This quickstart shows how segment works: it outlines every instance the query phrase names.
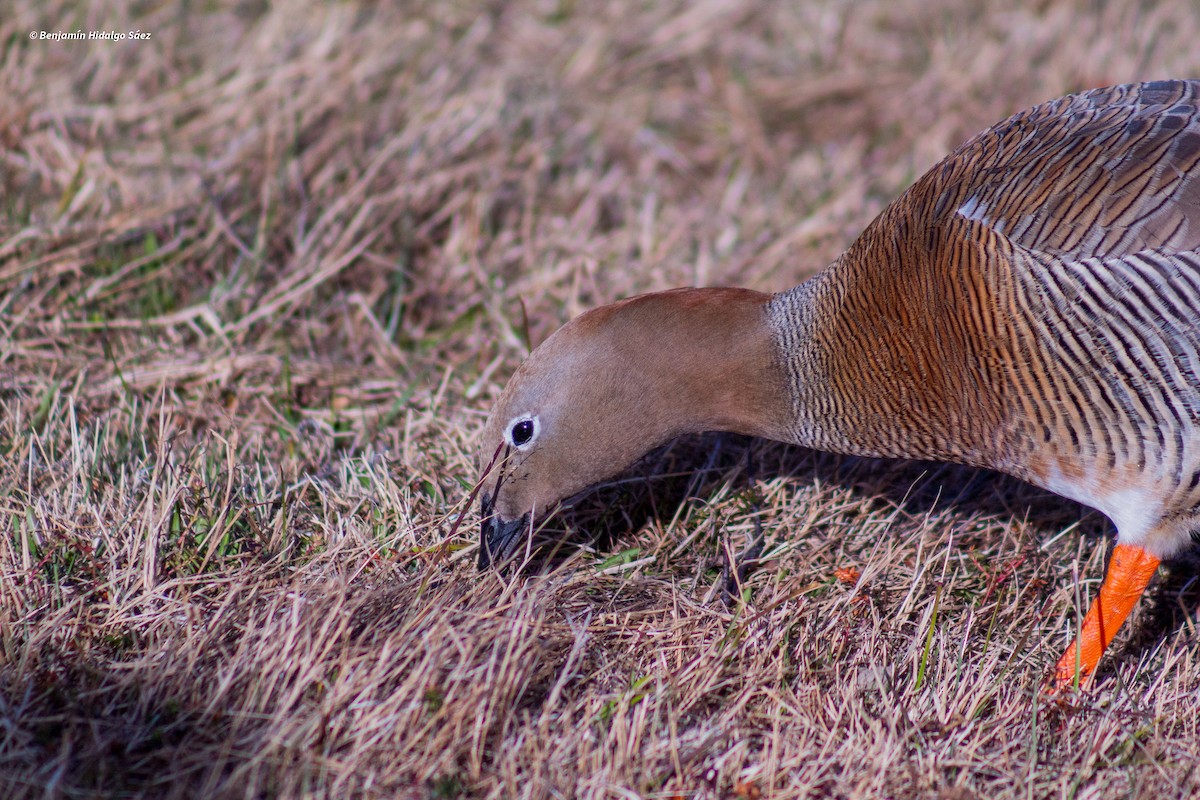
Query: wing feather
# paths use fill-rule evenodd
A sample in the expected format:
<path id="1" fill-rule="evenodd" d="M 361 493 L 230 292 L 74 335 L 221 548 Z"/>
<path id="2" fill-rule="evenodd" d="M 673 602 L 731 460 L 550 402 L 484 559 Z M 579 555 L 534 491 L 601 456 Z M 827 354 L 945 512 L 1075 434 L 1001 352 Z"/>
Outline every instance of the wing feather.
<path id="1" fill-rule="evenodd" d="M 1164 81 L 1100 89 L 1055 100 L 1016 115 L 966 142 L 930 174 L 934 224 L 949 223 L 948 214 L 979 222 L 1023 248 L 1063 259 L 1116 258 L 1150 249 L 1166 253 L 1200 251 L 1200 81 Z"/>

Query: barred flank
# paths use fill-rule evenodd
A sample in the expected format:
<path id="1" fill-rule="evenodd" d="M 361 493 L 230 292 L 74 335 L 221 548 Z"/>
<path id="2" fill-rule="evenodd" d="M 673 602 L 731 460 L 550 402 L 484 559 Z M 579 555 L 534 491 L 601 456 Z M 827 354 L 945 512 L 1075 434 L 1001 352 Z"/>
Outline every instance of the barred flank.
<path id="1" fill-rule="evenodd" d="M 1070 96 L 1024 111 L 968 141 L 890 206 L 831 269 L 771 302 L 772 325 L 789 369 L 795 416 L 794 440 L 811 446 L 859 454 L 952 460 L 996 468 L 1045 486 L 1067 478 L 1112 492 L 1126 485 L 1152 488 L 1166 518 L 1195 516 L 1200 503 L 1200 81 L 1168 81 L 1115 87 Z"/>

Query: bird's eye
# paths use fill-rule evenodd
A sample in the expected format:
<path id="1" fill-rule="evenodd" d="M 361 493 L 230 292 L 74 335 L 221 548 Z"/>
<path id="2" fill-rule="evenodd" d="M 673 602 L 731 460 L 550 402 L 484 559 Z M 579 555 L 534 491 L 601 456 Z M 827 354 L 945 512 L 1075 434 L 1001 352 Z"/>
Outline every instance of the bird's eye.
<path id="1" fill-rule="evenodd" d="M 539 425 L 536 417 L 525 416 L 512 421 L 508 428 L 509 438 L 512 444 L 518 448 L 522 448 L 530 444 L 535 438 L 538 432 Z"/>
<path id="2" fill-rule="evenodd" d="M 529 443 L 533 436 L 534 428 L 532 420 L 525 420 L 514 425 L 512 434 L 514 443 L 519 446 Z"/>

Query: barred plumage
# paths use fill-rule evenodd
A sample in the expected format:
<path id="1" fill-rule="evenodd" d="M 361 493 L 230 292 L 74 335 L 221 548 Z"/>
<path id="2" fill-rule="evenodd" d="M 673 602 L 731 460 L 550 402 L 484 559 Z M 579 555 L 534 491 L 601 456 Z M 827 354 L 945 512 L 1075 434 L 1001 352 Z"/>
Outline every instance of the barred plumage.
<path id="1" fill-rule="evenodd" d="M 815 338 L 828 355 L 823 359 L 789 359 L 796 442 L 859 454 L 951 460 L 997 468 L 1101 509 L 1121 524 L 1122 541 L 1145 545 L 1162 558 L 1186 542 L 1186 522 L 1200 515 L 1200 491 L 1191 481 L 1200 469 L 1200 263 L 1200 82 L 1161 82 L 1099 90 L 1057 100 L 1016 115 L 967 142 L 890 206 L 836 264 L 812 282 L 773 299 L 769 315 L 786 357 L 797 338 Z"/>
<path id="2" fill-rule="evenodd" d="M 1055 100 L 1016 115 L 963 144 L 888 207 L 832 266 L 801 286 L 773 297 L 734 289 L 677 290 L 634 298 L 579 316 L 540 346 L 513 376 L 487 423 L 480 452 L 483 524 L 480 566 L 510 554 L 521 531 L 559 499 L 615 472 L 667 438 L 698 429 L 734 430 L 846 453 L 953 461 L 999 469 L 1104 511 L 1118 527 L 1118 543 L 1101 593 L 1084 623 L 1077 650 L 1068 651 L 1055 669 L 1058 684 L 1089 674 L 1162 558 L 1177 552 L 1200 526 L 1200 88 L 1200 81 L 1164 81 L 1096 90 Z"/>

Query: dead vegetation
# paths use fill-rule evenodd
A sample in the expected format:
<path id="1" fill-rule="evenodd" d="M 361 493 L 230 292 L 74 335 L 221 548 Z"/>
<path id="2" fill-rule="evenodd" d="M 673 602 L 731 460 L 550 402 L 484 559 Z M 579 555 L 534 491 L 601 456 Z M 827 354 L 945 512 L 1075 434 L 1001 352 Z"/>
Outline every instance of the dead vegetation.
<path id="1" fill-rule="evenodd" d="M 1200 14 L 1188 3 L 919 2 L 473 3 L 163 3 L 12 0 L 0 16 L 0 197 L 0 786 L 4 797 L 590 797 L 805 798 L 1190 797 L 1200 791 L 1200 651 L 1194 562 L 1165 569 L 1079 710 L 1038 703 L 1035 693 L 1101 578 L 1108 525 L 1099 515 L 1013 481 L 960 468 L 837 458 L 724 436 L 681 442 L 550 523 L 569 543 L 519 576 L 474 573 L 475 520 L 449 535 L 475 474 L 470 459 L 486 408 L 527 348 L 579 310 L 637 292 L 693 283 L 785 289 L 830 261 L 893 196 L 964 137 L 1031 103 L 1089 86 L 1200 73 Z M 757 518 L 768 533 L 764 562 L 729 608 L 718 596 L 722 564 L 751 538 Z M 149 42 L 29 41 L 37 30 L 150 31 Z M 746 477 L 746 448 L 753 447 L 757 478 Z"/>

